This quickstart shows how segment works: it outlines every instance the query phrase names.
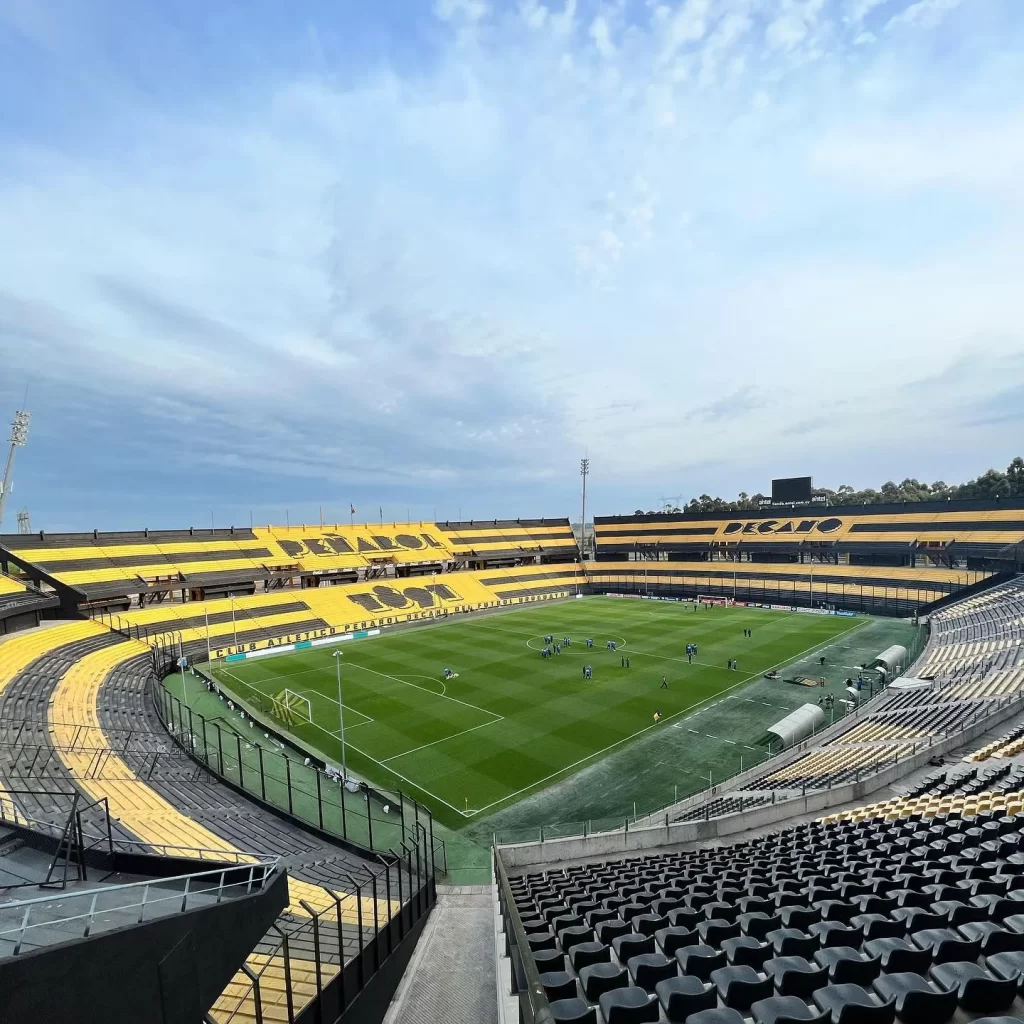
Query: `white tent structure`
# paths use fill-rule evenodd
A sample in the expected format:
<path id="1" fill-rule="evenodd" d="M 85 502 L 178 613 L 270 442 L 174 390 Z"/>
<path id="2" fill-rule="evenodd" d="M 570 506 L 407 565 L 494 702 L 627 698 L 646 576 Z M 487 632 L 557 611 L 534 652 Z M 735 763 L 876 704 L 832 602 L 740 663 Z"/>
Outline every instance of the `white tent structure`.
<path id="1" fill-rule="evenodd" d="M 892 645 L 875 658 L 872 667 L 880 673 L 886 681 L 893 679 L 900 675 L 907 664 L 908 654 L 907 649 L 900 645 Z"/>
<path id="2" fill-rule="evenodd" d="M 780 739 L 783 748 L 787 748 L 799 742 L 822 727 L 826 718 L 823 709 L 815 704 L 807 703 L 798 708 L 782 719 L 768 727 L 767 731 Z"/>

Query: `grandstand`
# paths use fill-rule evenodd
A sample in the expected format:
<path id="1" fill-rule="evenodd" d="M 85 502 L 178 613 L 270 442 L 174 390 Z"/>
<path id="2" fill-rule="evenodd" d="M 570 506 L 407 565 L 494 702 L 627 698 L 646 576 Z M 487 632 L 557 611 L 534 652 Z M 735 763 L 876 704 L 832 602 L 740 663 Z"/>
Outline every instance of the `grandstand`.
<path id="1" fill-rule="evenodd" d="M 488 901 L 495 897 L 502 938 L 494 955 L 500 1011 L 531 1020 L 681 1020 L 701 1007 L 716 1014 L 710 1021 L 814 1019 L 854 1020 L 895 1000 L 932 1012 L 957 984 L 956 1012 L 977 1018 L 977 991 L 1014 1010 L 1017 974 L 999 958 L 1016 952 L 1011 880 L 998 891 L 975 884 L 963 902 L 985 914 L 949 907 L 962 892 L 937 891 L 927 904 L 891 897 L 894 890 L 955 889 L 951 874 L 963 867 L 970 882 L 1017 877 L 1009 820 L 1024 810 L 1024 731 L 1024 584 L 1019 576 L 1024 502 L 991 507 L 812 509 L 806 518 L 765 512 L 597 518 L 595 561 L 582 561 L 567 519 L 280 527 L 0 537 L 0 707 L 0 825 L 55 842 L 54 862 L 78 867 L 99 844 L 164 877 L 172 865 L 270 867 L 288 874 L 280 904 L 201 1010 L 208 1022 L 348 1020 L 377 1023 L 431 914 L 456 836 L 404 793 L 338 783 L 335 765 L 310 757 L 279 722 L 256 718 L 178 672 L 177 659 L 214 662 L 474 613 L 598 594 L 922 618 L 929 626 L 929 645 L 905 674 L 916 683 L 851 697 L 848 714 L 729 779 L 596 834 L 559 827 L 540 841 L 498 845 L 492 896 L 464 890 L 459 897 L 494 928 Z M 893 787 L 961 749 L 973 760 L 893 797 Z M 416 976 L 435 971 L 445 942 L 434 939 L 416 957 Z M 881 847 L 911 881 L 897 888 L 872 857 Z M 821 821 L 763 835 L 809 813 Z M 859 968 L 880 956 L 907 970 Z M 942 832 L 920 837 L 920 818 L 934 818 Z M 932 881 L 928 865 L 945 857 L 944 876 Z M 816 909 L 829 900 L 850 904 L 852 911 Z M 25 892 L 10 888 L 5 901 L 19 907 Z M 710 839 L 740 844 L 701 850 Z M 781 901 L 764 893 L 783 880 Z M 86 884 L 63 871 L 72 892 Z M 943 852 L 919 854 L 922 841 Z M 5 961 L 0 933 L 0 992 Z"/>
<path id="2" fill-rule="evenodd" d="M 884 692 L 794 756 L 634 824 L 631 831 L 498 848 L 496 904 L 503 928 L 496 950 L 509 1004 L 531 1019 L 714 1022 L 887 1021 L 1018 1020 L 1024 1007 L 1024 920 L 1017 895 L 1024 890 L 1024 761 L 1016 761 L 1024 728 L 1024 678 L 1007 692 L 1002 681 L 1024 658 L 1015 645 L 996 659 L 942 657 L 968 636 L 983 647 L 1008 629 L 1015 639 L 1024 618 L 1024 579 L 1018 578 L 935 612 L 929 647 L 911 673 L 926 665 L 937 668 L 928 687 Z M 864 804 L 856 799 L 967 745 L 966 767 L 942 768 L 890 799 Z M 808 811 L 848 803 L 852 806 L 805 824 L 764 832 Z M 751 831 L 754 837 L 711 848 L 699 841 Z M 979 746 L 972 740 L 991 730 L 998 735 Z M 1011 729 L 992 729 L 1009 717 Z"/>

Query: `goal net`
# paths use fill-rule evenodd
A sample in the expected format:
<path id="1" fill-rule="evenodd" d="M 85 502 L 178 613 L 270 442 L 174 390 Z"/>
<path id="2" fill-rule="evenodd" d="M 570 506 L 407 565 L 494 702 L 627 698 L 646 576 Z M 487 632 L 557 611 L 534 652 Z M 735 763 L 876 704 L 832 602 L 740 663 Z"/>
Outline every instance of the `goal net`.
<path id="1" fill-rule="evenodd" d="M 290 726 L 300 722 L 312 722 L 310 699 L 287 688 L 277 694 L 272 701 L 272 714 Z"/>

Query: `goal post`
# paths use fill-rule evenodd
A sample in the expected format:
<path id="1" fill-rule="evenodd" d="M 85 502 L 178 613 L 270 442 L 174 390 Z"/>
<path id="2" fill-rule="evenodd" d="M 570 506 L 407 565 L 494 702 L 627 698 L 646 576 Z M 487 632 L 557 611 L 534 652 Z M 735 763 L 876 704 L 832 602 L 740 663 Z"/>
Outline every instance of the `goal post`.
<path id="1" fill-rule="evenodd" d="M 286 688 L 273 697 L 271 710 L 273 715 L 290 726 L 300 722 L 312 722 L 311 702 L 309 698 Z"/>

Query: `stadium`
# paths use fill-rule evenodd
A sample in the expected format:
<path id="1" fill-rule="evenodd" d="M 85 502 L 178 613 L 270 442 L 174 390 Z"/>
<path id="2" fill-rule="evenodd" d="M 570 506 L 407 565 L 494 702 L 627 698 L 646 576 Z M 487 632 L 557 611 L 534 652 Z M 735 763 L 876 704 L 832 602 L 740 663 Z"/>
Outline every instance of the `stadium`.
<path id="1" fill-rule="evenodd" d="M 1015 1008 L 1024 959 L 1024 915 L 1017 915 L 1024 807 L 1024 652 L 1024 499 L 826 506 L 803 478 L 779 481 L 757 509 L 580 517 L 471 521 L 327 524 L 0 536 L 1 921 L 0 976 L 7 1019 L 107 1020 L 257 1021 L 395 1021 L 460 998 L 451 1019 L 732 1022 L 974 1019 Z M 453 948 L 470 991 L 453 997 L 442 966 Z M 127 968 L 135 980 L 128 994 L 115 981 Z"/>
<path id="2" fill-rule="evenodd" d="M 1024 1024 L 1024 0 L 0 0 L 0 1024 Z"/>

